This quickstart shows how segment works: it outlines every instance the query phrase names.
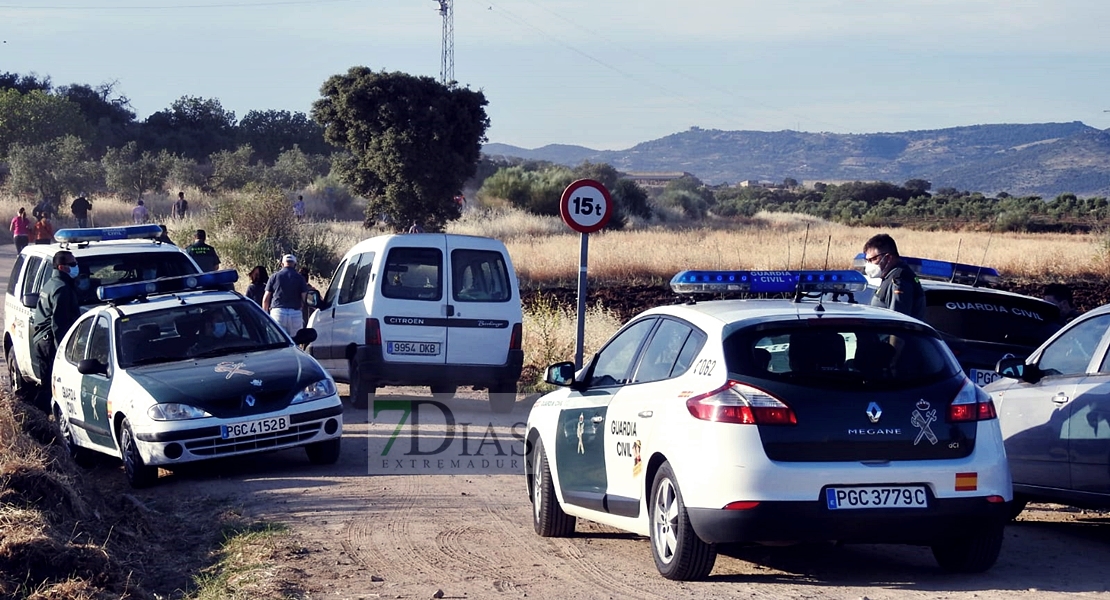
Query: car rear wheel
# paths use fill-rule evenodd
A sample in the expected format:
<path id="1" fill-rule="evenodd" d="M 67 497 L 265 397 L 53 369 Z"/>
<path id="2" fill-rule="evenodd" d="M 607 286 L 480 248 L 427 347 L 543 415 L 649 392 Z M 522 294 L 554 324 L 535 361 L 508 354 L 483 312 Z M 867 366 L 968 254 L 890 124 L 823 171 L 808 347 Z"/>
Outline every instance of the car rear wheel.
<path id="1" fill-rule="evenodd" d="M 502 414 L 511 412 L 516 402 L 517 390 L 517 381 L 499 381 L 489 385 L 488 391 L 490 406 L 492 412 Z"/>
<path id="2" fill-rule="evenodd" d="M 1026 507 L 1028 502 L 1028 499 L 1015 493 L 1013 499 L 1010 505 L 1009 515 L 1011 520 L 1016 519 Z"/>
<path id="3" fill-rule="evenodd" d="M 438 400 L 448 400 L 454 397 L 457 390 L 457 386 L 447 385 L 432 385 L 430 389 L 434 397 Z"/>
<path id="4" fill-rule="evenodd" d="M 341 447 L 341 437 L 311 444 L 305 446 L 306 453 L 310 463 L 317 465 L 327 465 L 336 463 L 339 459 Z"/>
<path id="5" fill-rule="evenodd" d="M 966 536 L 946 541 L 932 546 L 932 552 L 938 564 L 946 571 L 965 573 L 976 573 L 985 571 L 991 567 L 996 561 L 1001 548 L 1004 530 L 1002 524 L 986 526 Z"/>
<path id="6" fill-rule="evenodd" d="M 653 557 L 658 570 L 665 578 L 676 580 L 696 580 L 705 578 L 712 570 L 717 554 L 716 547 L 701 540 L 691 526 L 679 486 L 669 462 L 664 462 L 656 473 L 653 483 L 649 508 L 650 528 L 649 532 Z"/>
<path id="7" fill-rule="evenodd" d="M 555 493 L 549 465 L 544 452 L 542 442 L 537 438 L 533 451 L 534 457 L 532 472 L 532 495 L 534 528 L 537 534 L 543 537 L 566 537 L 574 534 L 576 523 L 576 518 L 568 515 L 562 510 Z"/>
<path id="8" fill-rule="evenodd" d="M 33 401 L 37 394 L 37 387 L 30 381 L 24 378 L 19 369 L 15 357 L 15 351 L 12 349 L 6 353 L 6 359 L 8 370 L 10 387 L 13 395 L 18 401 L 29 403 Z"/>
<path id="9" fill-rule="evenodd" d="M 352 407 L 358 409 L 366 409 L 369 405 L 369 398 L 376 392 L 376 388 L 367 381 L 359 368 L 357 360 L 352 357 L 349 361 L 349 373 L 350 391 L 349 396 Z"/>
<path id="10" fill-rule="evenodd" d="M 77 445 L 74 439 L 72 429 L 67 417 L 63 412 L 59 406 L 55 405 L 53 410 L 54 416 L 66 448 L 67 452 L 77 465 L 84 468 L 90 468 L 96 464 L 95 455 L 90 451 Z"/>
<path id="11" fill-rule="evenodd" d="M 158 468 L 150 466 L 145 464 L 137 447 L 134 435 L 128 419 L 124 418 L 121 424 L 120 441 L 119 439 L 122 460 L 128 482 L 134 488 L 145 488 L 154 484 L 158 477 Z"/>

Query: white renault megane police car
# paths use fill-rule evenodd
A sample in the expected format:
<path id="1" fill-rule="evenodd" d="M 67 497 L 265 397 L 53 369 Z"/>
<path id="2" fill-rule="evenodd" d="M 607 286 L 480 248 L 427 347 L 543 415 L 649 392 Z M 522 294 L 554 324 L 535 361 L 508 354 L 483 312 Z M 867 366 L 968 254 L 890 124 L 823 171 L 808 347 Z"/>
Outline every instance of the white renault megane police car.
<path id="1" fill-rule="evenodd" d="M 51 409 L 72 455 L 81 460 L 91 451 L 121 457 L 129 483 L 138 488 L 155 482 L 159 467 L 171 468 L 198 460 L 303 446 L 312 464 L 330 464 L 338 460 L 342 429 L 342 407 L 334 383 L 315 360 L 296 347 L 314 340 L 313 330 L 302 329 L 292 339 L 253 302 L 236 293 L 220 290 L 238 280 L 233 270 L 100 287 L 97 295 L 109 304 L 93 308 L 80 317 L 60 342 L 53 372 Z"/>
<path id="2" fill-rule="evenodd" d="M 527 420 L 528 481 L 536 532 L 542 536 L 571 536 L 578 516 L 649 537 L 657 569 L 668 579 L 704 578 L 713 569 L 717 544 L 822 541 L 916 544 L 930 546 L 940 566 L 969 573 L 990 568 L 999 553 L 1012 485 L 992 399 L 968 379 L 936 331 L 924 323 L 889 310 L 851 303 L 803 300 L 823 292 L 859 292 L 867 283 L 858 272 L 682 272 L 671 281 L 675 292 L 794 293 L 794 299 L 746 299 L 701 301 L 651 309 L 631 319 L 577 374 L 569 361 L 548 367 L 546 381 L 563 387 L 538 399 Z"/>

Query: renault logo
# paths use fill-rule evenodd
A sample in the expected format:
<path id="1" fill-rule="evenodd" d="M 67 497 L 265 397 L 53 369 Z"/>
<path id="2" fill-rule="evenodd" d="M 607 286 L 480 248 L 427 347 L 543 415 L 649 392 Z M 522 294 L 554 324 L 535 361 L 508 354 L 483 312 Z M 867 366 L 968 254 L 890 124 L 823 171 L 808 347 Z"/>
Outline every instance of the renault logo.
<path id="1" fill-rule="evenodd" d="M 256 403 L 256 399 L 253 395 L 247 394 L 244 400 L 248 407 L 254 407 Z M 877 422 L 877 416 L 872 420 Z"/>
<path id="2" fill-rule="evenodd" d="M 882 410 L 876 402 L 871 402 L 867 408 L 866 413 L 872 424 L 873 423 L 878 423 L 880 419 L 882 414 Z"/>

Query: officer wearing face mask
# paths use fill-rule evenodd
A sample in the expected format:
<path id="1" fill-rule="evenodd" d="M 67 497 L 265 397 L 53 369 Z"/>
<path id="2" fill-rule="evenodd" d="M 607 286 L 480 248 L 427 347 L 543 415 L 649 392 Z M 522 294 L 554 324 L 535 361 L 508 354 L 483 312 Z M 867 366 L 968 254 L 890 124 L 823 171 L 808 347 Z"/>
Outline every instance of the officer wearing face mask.
<path id="1" fill-rule="evenodd" d="M 53 270 L 51 278 L 42 286 L 33 316 L 33 368 L 41 383 L 35 405 L 44 410 L 48 410 L 50 401 L 52 368 L 57 349 L 57 344 L 80 315 L 79 297 L 75 282 L 79 272 L 78 264 L 72 253 L 67 251 L 57 251 L 52 259 Z"/>
<path id="2" fill-rule="evenodd" d="M 205 317 L 200 335 L 197 341 L 189 350 L 189 354 L 193 355 L 222 347 L 225 342 L 228 330 L 223 309 L 217 309 L 208 312 Z"/>
<path id="3" fill-rule="evenodd" d="M 872 237 L 864 244 L 865 270 L 868 277 L 881 279 L 881 283 L 870 304 L 894 310 L 918 319 L 923 319 L 925 312 L 925 298 L 923 289 L 915 272 L 900 258 L 895 241 L 890 235 L 883 233 Z"/>

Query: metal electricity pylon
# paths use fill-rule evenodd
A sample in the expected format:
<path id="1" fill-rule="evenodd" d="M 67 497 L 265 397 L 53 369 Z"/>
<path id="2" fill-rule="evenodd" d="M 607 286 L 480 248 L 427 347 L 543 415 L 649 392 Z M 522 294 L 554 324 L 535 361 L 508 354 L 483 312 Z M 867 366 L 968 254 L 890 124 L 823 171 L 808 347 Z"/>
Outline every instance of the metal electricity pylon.
<path id="1" fill-rule="evenodd" d="M 447 85 L 454 81 L 454 43 L 453 39 L 454 35 L 453 16 L 453 0 L 437 0 L 440 6 L 439 11 L 442 17 L 442 42 L 441 65 L 441 83 Z"/>

